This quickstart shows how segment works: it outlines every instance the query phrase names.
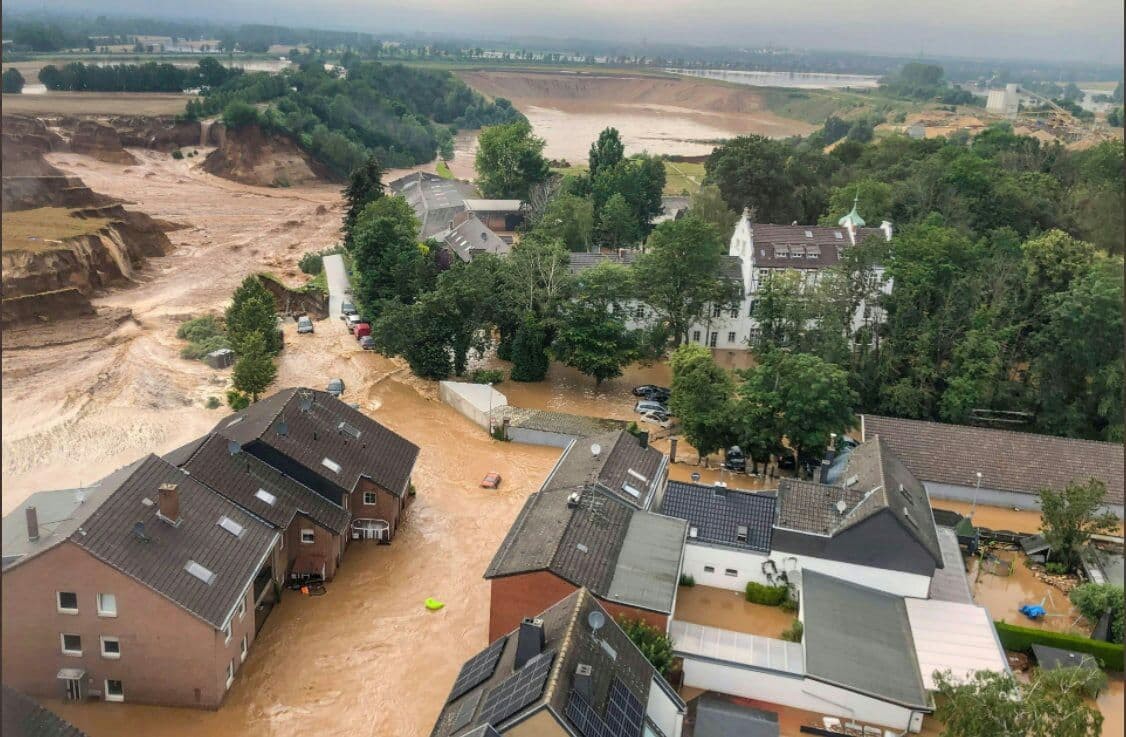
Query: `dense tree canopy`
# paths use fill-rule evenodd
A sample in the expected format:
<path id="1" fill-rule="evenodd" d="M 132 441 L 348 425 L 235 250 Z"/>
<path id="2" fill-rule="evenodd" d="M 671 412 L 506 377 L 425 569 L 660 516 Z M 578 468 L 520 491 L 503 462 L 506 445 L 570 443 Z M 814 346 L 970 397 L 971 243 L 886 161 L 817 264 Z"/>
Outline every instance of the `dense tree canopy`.
<path id="1" fill-rule="evenodd" d="M 18 94 L 22 92 L 25 82 L 21 73 L 15 67 L 11 67 L 4 71 L 2 77 L 2 89 L 3 93 L 14 94 Z"/>
<path id="2" fill-rule="evenodd" d="M 257 275 L 247 277 L 233 294 L 232 301 L 225 314 L 225 322 L 228 339 L 235 352 L 240 355 L 246 352 L 248 343 L 256 335 L 261 336 L 264 349 L 269 356 L 276 355 L 281 349 L 281 338 L 277 327 L 276 304 L 274 297 L 265 287 Z"/>
<path id="3" fill-rule="evenodd" d="M 523 119 L 510 123 L 486 128 L 479 135 L 476 158 L 477 184 L 483 195 L 494 198 L 528 199 L 531 187 L 545 180 L 550 172 L 542 154 L 545 144 L 544 140 L 535 136 L 529 123 Z"/>
<path id="4" fill-rule="evenodd" d="M 669 363 L 673 375 L 669 404 L 670 411 L 678 417 L 683 435 L 697 451 L 702 460 L 733 443 L 737 437 L 732 401 L 734 383 L 730 374 L 716 364 L 709 349 L 697 344 L 686 344 L 677 348 L 670 356 Z"/>

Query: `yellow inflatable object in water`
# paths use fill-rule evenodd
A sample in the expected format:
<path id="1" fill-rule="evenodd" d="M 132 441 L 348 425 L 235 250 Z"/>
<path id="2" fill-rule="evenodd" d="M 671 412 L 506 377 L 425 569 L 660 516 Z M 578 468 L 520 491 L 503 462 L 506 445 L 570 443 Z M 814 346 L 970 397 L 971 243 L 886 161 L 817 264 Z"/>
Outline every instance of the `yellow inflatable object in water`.
<path id="1" fill-rule="evenodd" d="M 444 603 L 441 602 L 433 598 L 426 598 L 425 605 L 428 610 L 435 611 L 439 610 L 444 607 Z"/>

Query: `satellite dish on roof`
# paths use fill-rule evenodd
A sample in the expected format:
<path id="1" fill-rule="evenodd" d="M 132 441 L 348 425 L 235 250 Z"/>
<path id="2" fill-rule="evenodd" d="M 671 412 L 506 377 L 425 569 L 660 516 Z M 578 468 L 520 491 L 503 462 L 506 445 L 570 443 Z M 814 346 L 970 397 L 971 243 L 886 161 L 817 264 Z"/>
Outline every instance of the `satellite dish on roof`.
<path id="1" fill-rule="evenodd" d="M 593 633 L 595 632 L 605 624 L 605 616 L 601 611 L 593 610 L 588 614 L 587 621 Z"/>
<path id="2" fill-rule="evenodd" d="M 601 446 L 597 443 L 593 443 L 590 448 L 592 455 L 596 457 L 600 455 L 601 451 Z"/>
<path id="3" fill-rule="evenodd" d="M 230 455 L 232 456 L 237 455 L 241 451 L 241 447 L 238 442 L 233 440 L 229 440 L 227 448 Z"/>

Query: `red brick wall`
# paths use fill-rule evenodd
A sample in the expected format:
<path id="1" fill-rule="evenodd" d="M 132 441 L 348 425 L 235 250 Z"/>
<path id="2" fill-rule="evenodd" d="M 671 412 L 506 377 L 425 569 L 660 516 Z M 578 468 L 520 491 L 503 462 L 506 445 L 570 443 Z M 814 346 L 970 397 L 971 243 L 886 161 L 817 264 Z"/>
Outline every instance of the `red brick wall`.
<path id="1" fill-rule="evenodd" d="M 331 580 L 334 576 L 340 558 L 342 546 L 341 536 L 335 535 L 303 514 L 296 514 L 285 532 L 286 576 L 294 561 L 298 556 L 307 554 L 324 556 L 326 560 L 326 579 Z M 302 529 L 312 529 L 314 533 L 314 542 L 310 544 L 300 542 Z"/>
<path id="2" fill-rule="evenodd" d="M 67 541 L 2 575 L 2 612 L 3 682 L 34 697 L 62 697 L 62 683 L 56 678 L 60 667 L 80 668 L 87 672 L 86 689 L 102 692 L 106 678 L 122 681 L 126 702 L 209 708 L 217 708 L 225 697 L 226 665 L 233 658 L 238 668 L 241 635 L 253 638 L 254 611 L 249 601 L 244 619 L 235 616 L 229 645 L 217 630 L 135 580 L 116 571 Z M 74 615 L 57 612 L 56 591 L 72 591 L 78 595 L 79 613 Z M 112 593 L 116 597 L 118 617 L 98 617 L 96 609 L 97 593 Z M 61 633 L 76 634 L 82 637 L 82 656 L 70 656 L 61 654 Z M 120 640 L 121 658 L 111 660 L 101 656 L 100 636 L 115 636 Z"/>
<path id="3" fill-rule="evenodd" d="M 517 628 L 523 618 L 538 615 L 574 591 L 576 587 L 550 572 L 540 571 L 530 573 L 491 579 L 489 643 Z M 667 616 L 649 611 L 608 602 L 600 598 L 600 603 L 615 618 L 622 615 L 642 620 L 662 631 L 667 631 Z"/>
<path id="4" fill-rule="evenodd" d="M 369 479 L 361 477 L 350 497 L 350 508 L 353 519 L 366 518 L 388 521 L 390 538 L 393 539 L 402 519 L 403 505 L 402 500 Z M 376 497 L 376 505 L 371 505 L 364 504 L 364 492 L 375 493 Z"/>

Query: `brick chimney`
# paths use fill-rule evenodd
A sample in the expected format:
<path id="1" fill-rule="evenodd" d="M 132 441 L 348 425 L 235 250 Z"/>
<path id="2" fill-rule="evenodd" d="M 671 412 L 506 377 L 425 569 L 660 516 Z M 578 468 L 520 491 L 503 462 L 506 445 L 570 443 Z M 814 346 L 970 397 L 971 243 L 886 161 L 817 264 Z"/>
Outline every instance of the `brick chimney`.
<path id="1" fill-rule="evenodd" d="M 34 542 L 39 539 L 39 535 L 37 513 L 36 507 L 29 505 L 26 509 L 26 517 L 28 536 L 29 542 Z"/>
<path id="2" fill-rule="evenodd" d="M 180 501 L 177 483 L 162 483 L 158 489 L 158 516 L 167 522 L 175 526 L 179 524 L 181 520 L 180 513 Z"/>

